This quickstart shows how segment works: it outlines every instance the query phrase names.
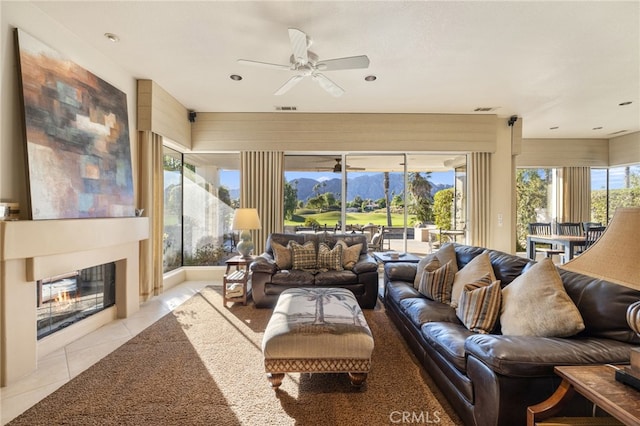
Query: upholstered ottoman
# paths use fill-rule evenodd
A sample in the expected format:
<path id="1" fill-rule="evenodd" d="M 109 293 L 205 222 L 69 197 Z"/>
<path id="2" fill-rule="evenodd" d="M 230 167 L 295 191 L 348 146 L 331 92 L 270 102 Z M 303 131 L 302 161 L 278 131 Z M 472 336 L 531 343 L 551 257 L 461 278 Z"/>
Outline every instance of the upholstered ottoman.
<path id="1" fill-rule="evenodd" d="M 371 356 L 374 346 L 373 337 L 355 297 L 351 291 L 339 288 L 323 288 L 301 287 L 285 290 L 280 296 L 264 333 L 262 348 L 267 376 L 273 388 L 279 388 L 286 372 L 324 373 L 333 372 L 343 372 L 349 374 L 352 385 L 361 386 L 365 381 L 371 365 Z"/>

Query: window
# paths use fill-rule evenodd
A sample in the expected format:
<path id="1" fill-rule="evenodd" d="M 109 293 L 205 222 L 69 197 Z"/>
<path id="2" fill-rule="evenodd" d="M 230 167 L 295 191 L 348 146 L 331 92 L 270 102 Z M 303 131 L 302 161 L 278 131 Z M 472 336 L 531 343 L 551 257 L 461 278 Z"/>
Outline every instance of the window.
<path id="1" fill-rule="evenodd" d="M 183 204 L 182 199 L 182 154 L 164 146 L 163 162 L 164 166 L 163 180 L 164 184 L 164 201 L 163 224 L 164 228 L 163 237 L 163 272 L 167 272 L 182 267 L 182 208 Z"/>
<path id="2" fill-rule="evenodd" d="M 235 254 L 237 238 L 231 230 L 231 225 L 235 208 L 239 206 L 239 190 L 240 174 L 238 169 L 239 159 L 239 154 L 185 154 L 183 171 L 184 181 L 183 244 L 183 262 L 185 266 L 203 266 L 224 265 L 224 261 Z"/>
<path id="3" fill-rule="evenodd" d="M 528 233 L 528 224 L 534 222 L 551 222 L 556 216 L 554 205 L 554 180 L 555 169 L 539 169 L 521 168 L 516 170 L 516 196 L 517 200 L 516 215 L 516 251 L 524 251 L 526 246 L 526 236 Z"/>
<path id="4" fill-rule="evenodd" d="M 608 198 L 609 209 L 608 210 L 608 221 L 612 218 L 617 208 L 622 207 L 633 207 L 640 206 L 640 165 L 634 165 L 630 166 L 609 168 L 609 177 L 608 181 L 609 185 Z"/>
<path id="5" fill-rule="evenodd" d="M 448 229 L 463 229 L 466 216 L 465 207 L 464 185 L 461 181 L 466 179 L 466 156 L 419 154 L 350 154 L 333 156 L 317 155 L 285 155 L 285 232 L 294 232 L 302 228 L 319 229 L 335 229 L 349 231 L 353 229 L 366 229 L 369 224 L 394 228 L 387 236 L 394 239 L 387 248 L 406 251 L 406 239 L 414 239 L 414 226 L 434 223 L 434 196 L 439 190 L 450 189 L 452 195 L 446 208 L 449 221 Z M 460 168 L 457 175 L 454 171 L 456 167 Z"/>

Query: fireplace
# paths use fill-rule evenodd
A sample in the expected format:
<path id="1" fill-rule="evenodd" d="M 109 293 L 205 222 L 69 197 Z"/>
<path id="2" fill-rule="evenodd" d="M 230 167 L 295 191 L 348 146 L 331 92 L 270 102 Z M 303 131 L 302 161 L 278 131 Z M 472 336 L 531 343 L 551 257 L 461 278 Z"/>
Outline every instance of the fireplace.
<path id="1" fill-rule="evenodd" d="M 140 299 L 140 276 L 139 264 L 140 252 L 139 242 L 148 238 L 149 220 L 145 217 L 124 218 L 0 221 L 0 282 L 3 292 L 0 302 L 0 386 L 6 386 L 36 370 L 39 359 L 62 348 L 77 339 L 118 318 L 127 318 L 139 309 Z M 83 276 L 82 270 L 110 263 L 116 264 L 103 271 L 106 296 L 96 303 L 97 296 L 92 296 L 94 305 L 103 305 L 102 310 L 80 320 L 89 311 L 79 308 L 74 316 L 63 317 L 62 311 L 67 308 L 63 302 L 54 310 L 51 302 L 60 291 L 62 301 L 77 295 L 81 302 L 83 295 L 88 295 L 91 285 L 73 282 L 85 280 L 91 281 L 93 277 Z M 40 332 L 38 322 L 40 309 L 54 311 L 54 316 L 48 320 L 48 325 Z M 56 332 L 50 332 L 49 327 L 54 323 L 61 325 Z M 78 238 L 79 234 L 91 238 Z M 56 281 L 62 281 L 55 285 L 48 285 Z"/>
<path id="2" fill-rule="evenodd" d="M 38 340 L 70 325 L 82 320 L 115 304 L 115 262 L 103 264 L 40 280 L 36 284 L 37 310 L 37 336 Z"/>

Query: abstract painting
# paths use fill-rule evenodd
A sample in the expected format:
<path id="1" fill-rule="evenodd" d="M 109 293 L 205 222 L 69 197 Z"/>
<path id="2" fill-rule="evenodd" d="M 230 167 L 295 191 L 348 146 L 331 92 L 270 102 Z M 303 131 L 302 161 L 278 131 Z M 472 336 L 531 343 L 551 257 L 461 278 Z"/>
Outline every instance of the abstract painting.
<path id="1" fill-rule="evenodd" d="M 53 49 L 21 30 L 16 29 L 24 114 L 29 196 L 31 219 L 48 219 L 126 217 L 135 215 L 134 197 L 126 94 L 75 63 L 64 58 Z"/>

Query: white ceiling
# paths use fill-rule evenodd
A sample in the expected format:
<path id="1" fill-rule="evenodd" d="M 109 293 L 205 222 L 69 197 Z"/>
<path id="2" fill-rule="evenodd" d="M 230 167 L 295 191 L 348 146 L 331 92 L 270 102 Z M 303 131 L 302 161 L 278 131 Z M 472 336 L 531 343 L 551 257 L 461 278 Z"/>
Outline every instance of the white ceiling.
<path id="1" fill-rule="evenodd" d="M 33 2 L 47 14 L 137 78 L 154 80 L 186 107 L 198 112 L 273 112 L 276 106 L 296 106 L 299 112 L 391 113 L 472 113 L 476 107 L 494 107 L 493 115 L 522 117 L 524 138 L 605 138 L 640 131 L 640 2 L 586 1 L 548 2 L 462 1 L 259 1 L 255 2 L 189 1 L 152 2 L 144 1 L 73 2 L 41 1 Z M 290 26 L 301 29 L 313 39 L 312 49 L 322 60 L 364 54 L 370 58 L 370 69 L 329 71 L 325 74 L 347 91 L 340 99 L 331 96 L 307 78 L 283 96 L 272 95 L 294 72 L 250 67 L 236 63 L 239 58 L 287 65 L 291 51 L 287 30 Z M 121 41 L 113 44 L 103 36 L 108 32 L 118 35 Z M 373 83 L 363 80 L 369 73 L 378 77 Z M 243 81 L 231 81 L 230 74 L 241 74 Z M 633 101 L 626 107 L 618 104 Z"/>

